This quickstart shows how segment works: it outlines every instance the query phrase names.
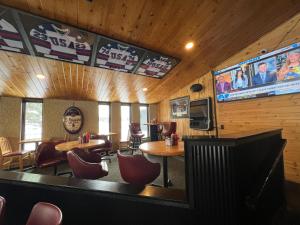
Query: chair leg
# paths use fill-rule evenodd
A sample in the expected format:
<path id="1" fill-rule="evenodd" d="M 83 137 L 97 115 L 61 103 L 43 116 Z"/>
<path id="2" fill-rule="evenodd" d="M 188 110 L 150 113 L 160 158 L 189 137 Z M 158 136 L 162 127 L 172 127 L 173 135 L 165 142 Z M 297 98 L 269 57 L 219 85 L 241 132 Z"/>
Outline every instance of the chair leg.
<path id="1" fill-rule="evenodd" d="M 58 165 L 55 165 L 54 168 L 54 174 L 55 176 L 59 176 L 67 174 L 69 174 L 69 177 L 72 177 L 73 175 L 73 173 L 71 172 L 64 172 L 58 173 Z"/>
<path id="2" fill-rule="evenodd" d="M 23 156 L 19 156 L 19 170 L 22 171 L 23 171 Z"/>
<path id="3" fill-rule="evenodd" d="M 68 174 L 70 178 L 71 177 L 73 176 L 73 173 L 71 172 L 60 172 L 62 173 L 58 173 L 55 175 L 59 176 Z"/>
<path id="4" fill-rule="evenodd" d="M 57 165 L 55 165 L 54 168 L 54 174 L 56 177 L 57 173 Z"/>

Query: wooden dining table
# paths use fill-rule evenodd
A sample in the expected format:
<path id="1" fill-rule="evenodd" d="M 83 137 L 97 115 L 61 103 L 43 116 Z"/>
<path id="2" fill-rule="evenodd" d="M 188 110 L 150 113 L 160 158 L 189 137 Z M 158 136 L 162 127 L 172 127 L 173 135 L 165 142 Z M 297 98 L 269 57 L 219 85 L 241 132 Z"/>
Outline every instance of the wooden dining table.
<path id="1" fill-rule="evenodd" d="M 101 147 L 105 142 L 104 140 L 94 139 L 92 140 L 91 140 L 87 143 L 83 143 L 81 144 L 77 141 L 71 141 L 62 143 L 55 146 L 55 149 L 58 151 L 69 151 L 75 148 L 81 149 L 83 150 L 87 150 L 98 147 Z"/>
<path id="2" fill-rule="evenodd" d="M 164 141 L 156 141 L 152 142 L 147 142 L 140 145 L 139 148 L 143 153 L 146 153 L 152 155 L 161 156 L 163 159 L 163 186 L 165 187 L 172 186 L 172 182 L 171 181 L 168 177 L 168 157 L 176 156 L 180 156 L 184 154 L 184 143 L 182 142 L 178 142 L 178 145 L 170 146 L 166 145 Z"/>

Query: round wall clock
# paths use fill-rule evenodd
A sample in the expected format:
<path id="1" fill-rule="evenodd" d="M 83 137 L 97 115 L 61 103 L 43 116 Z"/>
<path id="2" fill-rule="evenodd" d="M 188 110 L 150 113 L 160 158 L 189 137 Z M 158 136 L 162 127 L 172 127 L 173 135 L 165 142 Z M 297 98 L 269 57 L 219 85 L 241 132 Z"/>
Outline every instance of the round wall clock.
<path id="1" fill-rule="evenodd" d="M 83 125 L 83 115 L 80 109 L 74 106 L 70 107 L 65 111 L 65 112 L 63 116 L 63 124 L 66 131 L 71 134 L 75 134 L 79 132 L 81 129 Z"/>

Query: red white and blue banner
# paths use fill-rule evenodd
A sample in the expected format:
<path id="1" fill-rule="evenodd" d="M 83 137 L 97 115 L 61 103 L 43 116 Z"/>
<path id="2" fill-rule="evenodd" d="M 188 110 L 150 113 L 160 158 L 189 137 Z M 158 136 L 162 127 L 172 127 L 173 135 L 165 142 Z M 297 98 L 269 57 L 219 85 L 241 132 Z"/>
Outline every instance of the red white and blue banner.
<path id="1" fill-rule="evenodd" d="M 0 49 L 2 50 L 15 52 L 29 54 L 27 49 L 22 39 L 22 37 L 17 27 L 17 25 L 13 17 L 12 12 L 12 11 L 6 8 L 2 7 L 0 7 Z"/>
<path id="2" fill-rule="evenodd" d="M 0 50 L 16 52 L 30 55 L 75 63 L 83 65 L 92 66 L 108 69 L 121 72 L 137 74 L 149 77 L 157 78 L 161 79 L 173 68 L 179 63 L 178 59 L 132 45 L 100 35 L 73 27 L 62 23 L 37 16 L 4 6 L 0 6 Z"/>

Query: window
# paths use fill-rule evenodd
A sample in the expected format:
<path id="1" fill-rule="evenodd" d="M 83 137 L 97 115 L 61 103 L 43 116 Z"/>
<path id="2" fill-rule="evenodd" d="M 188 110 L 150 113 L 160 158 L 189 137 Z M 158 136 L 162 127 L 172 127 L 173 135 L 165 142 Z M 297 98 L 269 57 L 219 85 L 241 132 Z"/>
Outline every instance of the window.
<path id="1" fill-rule="evenodd" d="M 127 140 L 128 138 L 128 133 L 130 122 L 130 105 L 121 105 L 121 140 Z"/>
<path id="2" fill-rule="evenodd" d="M 22 140 L 24 140 L 42 138 L 42 105 L 43 107 L 42 101 L 38 100 L 24 100 L 22 104 L 22 129 L 21 136 Z M 23 149 L 28 150 L 32 150 L 36 148 L 35 143 L 28 143 L 23 145 Z"/>
<path id="3" fill-rule="evenodd" d="M 145 136 L 146 137 L 148 137 L 148 125 L 144 125 L 147 123 L 148 123 L 148 107 L 147 105 L 143 105 L 139 107 L 140 111 L 140 124 L 142 132 Z"/>
<path id="4" fill-rule="evenodd" d="M 110 107 L 109 103 L 99 103 L 98 109 L 99 123 L 99 133 L 102 134 L 108 134 L 110 131 Z"/>

